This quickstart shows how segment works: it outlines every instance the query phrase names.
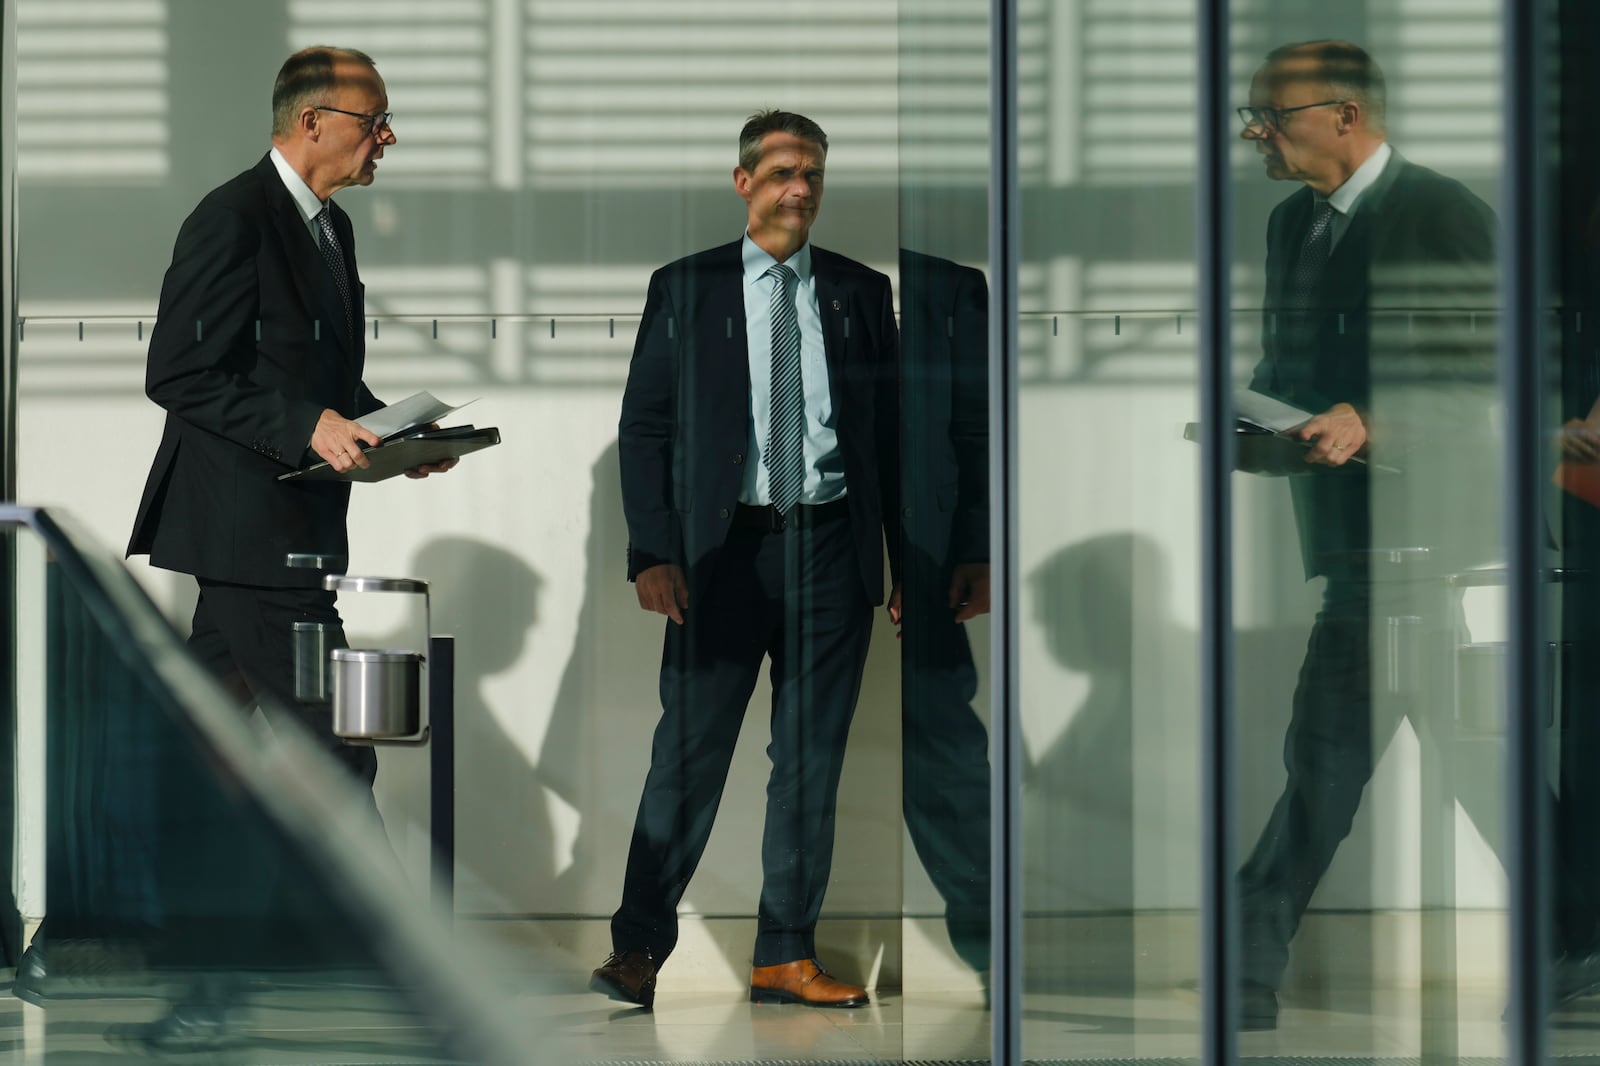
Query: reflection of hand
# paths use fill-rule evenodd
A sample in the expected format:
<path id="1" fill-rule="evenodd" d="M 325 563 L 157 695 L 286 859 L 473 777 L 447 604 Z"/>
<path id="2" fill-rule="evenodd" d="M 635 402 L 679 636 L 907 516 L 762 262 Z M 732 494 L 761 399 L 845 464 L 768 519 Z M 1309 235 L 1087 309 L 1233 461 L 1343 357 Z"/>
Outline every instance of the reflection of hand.
<path id="1" fill-rule="evenodd" d="M 346 419 L 331 409 L 325 409 L 319 418 L 310 443 L 311 448 L 337 472 L 343 473 L 355 467 L 368 468 L 370 463 L 361 450 L 361 443 L 376 446 L 381 443 L 381 438 L 355 421 Z"/>
<path id="2" fill-rule="evenodd" d="M 897 626 L 901 625 L 903 614 L 902 593 L 900 583 L 895 583 L 892 588 L 887 603 L 887 610 L 891 623 Z M 897 628 L 896 639 L 900 639 L 902 634 Z"/>
<path id="3" fill-rule="evenodd" d="M 674 564 L 659 564 L 639 572 L 635 578 L 636 591 L 641 609 L 666 615 L 679 625 L 684 623 L 683 612 L 689 607 L 687 586 L 682 568 Z"/>
<path id="4" fill-rule="evenodd" d="M 1593 463 L 1600 460 L 1600 425 L 1581 419 L 1570 419 L 1562 426 L 1559 438 L 1561 456 L 1564 460 L 1581 463 Z"/>
<path id="5" fill-rule="evenodd" d="M 1305 457 L 1305 462 L 1340 467 L 1352 458 L 1365 453 L 1369 439 L 1366 426 L 1357 410 L 1349 403 L 1338 403 L 1327 411 L 1315 416 L 1293 432 L 1298 439 L 1313 442 Z"/>
<path id="6" fill-rule="evenodd" d="M 990 563 L 964 563 L 954 566 L 948 599 L 948 606 L 956 610 L 954 621 L 959 624 L 990 611 Z"/>

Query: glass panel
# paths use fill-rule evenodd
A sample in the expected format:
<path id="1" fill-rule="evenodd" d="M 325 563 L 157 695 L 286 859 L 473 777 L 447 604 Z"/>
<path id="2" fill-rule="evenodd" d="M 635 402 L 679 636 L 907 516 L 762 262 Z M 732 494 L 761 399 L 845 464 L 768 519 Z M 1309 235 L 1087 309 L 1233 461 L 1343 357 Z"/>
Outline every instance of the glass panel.
<path id="1" fill-rule="evenodd" d="M 1023 773 L 1023 1054 L 1029 1060 L 1199 1055 L 1197 743 L 1198 447 L 1183 438 L 1197 411 L 1193 219 L 1194 173 L 1195 5 L 1178 0 L 1095 0 L 1066 4 L 1027 0 L 1019 5 L 1022 254 L 1018 436 L 1019 709 L 1026 763 Z"/>
<path id="2" fill-rule="evenodd" d="M 1215 116 L 1218 135 L 1232 138 L 1237 216 L 1234 318 L 1238 467 L 1234 480 L 1234 570 L 1241 1003 L 1241 1054 L 1424 1056 L 1439 1060 L 1503 1054 L 1506 883 L 1497 854 L 1502 838 L 1504 624 L 1500 407 L 1496 381 L 1495 194 L 1500 155 L 1495 107 L 1500 70 L 1496 4 L 1396 4 L 1315 12 L 1289 2 L 1233 4 L 1233 89 L 1244 116 Z"/>
<path id="3" fill-rule="evenodd" d="M 67 505 L 106 543 L 126 544 L 165 417 L 143 392 L 153 321 L 181 225 L 209 191 L 265 160 L 274 74 L 290 51 L 319 41 L 353 45 L 374 56 L 396 118 L 371 186 L 338 190 L 364 295 L 362 379 L 384 401 L 427 389 L 448 403 L 479 402 L 446 421 L 500 427 L 504 440 L 440 478 L 354 486 L 348 511 L 349 572 L 431 580 L 435 630 L 457 636 L 456 924 L 516 951 L 523 979 L 503 986 L 541 1031 L 550 1059 L 898 1056 L 902 897 L 900 653 L 876 587 L 883 546 L 870 528 L 897 482 L 849 449 L 894 437 L 872 400 L 893 398 L 892 374 L 872 381 L 857 353 L 887 354 L 888 285 L 877 277 L 808 306 L 802 337 L 836 321 L 841 392 L 810 391 L 812 420 L 845 434 L 846 502 L 849 559 L 850 631 L 866 665 L 827 670 L 832 729 L 797 729 L 820 783 L 806 785 L 806 846 L 785 842 L 786 795 L 769 759 L 771 689 L 758 665 L 784 649 L 771 625 L 721 699 L 716 744 L 653 742 L 661 714 L 664 619 L 642 608 L 626 571 L 660 529 L 726 532 L 739 507 L 751 410 L 736 270 L 682 298 L 716 292 L 691 351 L 680 308 L 653 354 L 692 352 L 681 398 L 711 397 L 716 424 L 679 426 L 675 490 L 625 500 L 618 418 L 654 270 L 740 238 L 748 213 L 733 184 L 740 126 L 758 107 L 783 106 L 813 117 L 830 136 L 829 186 L 815 242 L 888 278 L 897 273 L 896 0 L 832 0 L 796 10 L 704 0 L 681 4 L 508 0 L 340 0 L 211 5 L 155 0 L 18 0 L 22 309 L 21 493 L 29 502 Z M 644 813 L 684 816 L 669 832 L 688 867 L 664 878 L 653 904 L 681 915 L 682 941 L 663 968 L 654 1015 L 585 991 L 609 951 L 652 753 L 691 764 L 714 749 L 691 806 L 652 792 Z M 815 955 L 841 979 L 866 986 L 875 1006 L 841 1015 L 772 1011 L 749 1004 L 759 904 L 766 874 L 805 927 L 819 902 Z M 384 748 L 373 789 L 405 881 L 421 894 L 433 846 L 427 750 Z M 285 310 L 301 331 L 286 343 L 251 289 L 222 362 L 231 375 L 296 368 L 271 385 L 310 390 L 343 361 L 302 358 L 331 331 Z M 402 649 L 415 623 L 395 601 L 346 593 L 338 604 L 352 646 Z M 180 629 L 195 614 L 196 581 L 136 556 L 128 565 Z M 264 247 L 299 258 L 310 301 L 337 305 L 308 250 L 276 235 Z M 252 498 L 267 465 L 238 432 L 216 467 L 251 464 L 239 483 Z M 721 610 L 713 649 L 759 633 L 736 609 Z M 84 417 L 98 428 L 71 446 L 44 443 Z M 169 313 L 160 328 L 193 332 L 187 313 Z M 319 112 L 331 131 L 348 131 L 355 117 Z M 225 520 L 234 498 L 215 497 L 206 518 Z M 804 885 L 782 884 L 784 865 L 806 866 Z M 216 483 L 199 473 L 183 487 L 202 495 Z M 298 439 L 280 451 L 284 471 L 299 458 Z M 197 313 L 205 338 L 227 324 Z"/>
<path id="4" fill-rule="evenodd" d="M 903 976 L 905 1055 L 908 1060 L 987 1060 L 990 1048 L 990 772 L 988 732 L 989 573 L 988 328 L 987 242 L 989 5 L 985 0 L 946 0 L 900 7 L 900 276 L 904 521 L 901 727 L 903 808 L 906 825 Z"/>
<path id="5" fill-rule="evenodd" d="M 493 1013 L 490 989 L 498 979 L 470 944 L 453 944 L 422 902 L 395 893 L 397 868 L 369 799 L 273 705 L 257 730 L 182 653 L 174 637 L 113 562 L 58 538 L 50 546 L 27 530 L 6 524 L 1 548 L 16 564 L 7 577 L 20 616 L 30 621 L 6 652 L 16 699 L 17 902 L 26 915 L 42 915 L 11 992 L 24 1003 L 14 1049 L 27 1058 L 263 1054 L 309 1062 L 407 1059 L 504 1061 L 519 1041 Z M 482 1006 L 460 1014 L 462 999 L 441 990 L 442 982 L 476 989 Z"/>
<path id="6" fill-rule="evenodd" d="M 1563 2 L 1542 7 L 1549 24 L 1548 77 L 1540 87 L 1543 98 L 1536 103 L 1553 143 L 1543 178 L 1549 190 L 1541 251 L 1550 258 L 1554 315 L 1549 319 L 1551 348 L 1543 357 L 1551 394 L 1544 397 L 1545 432 L 1560 443 L 1558 477 L 1545 485 L 1555 580 L 1545 585 L 1544 606 L 1555 650 L 1548 721 L 1554 743 L 1546 750 L 1557 799 L 1552 809 L 1549 884 L 1552 971 L 1549 991 L 1553 1004 L 1547 1044 L 1552 1056 L 1593 1055 L 1600 1046 L 1592 1018 L 1600 988 L 1600 871 L 1593 837 L 1600 812 L 1600 776 L 1595 772 L 1600 730 L 1595 698 L 1600 691 L 1600 632 L 1592 605 L 1600 584 L 1600 473 L 1591 444 L 1600 428 L 1600 367 L 1592 337 L 1600 272 L 1595 225 L 1600 204 L 1594 180 L 1597 132 L 1591 55 L 1600 37 L 1600 13 L 1591 5 Z"/>

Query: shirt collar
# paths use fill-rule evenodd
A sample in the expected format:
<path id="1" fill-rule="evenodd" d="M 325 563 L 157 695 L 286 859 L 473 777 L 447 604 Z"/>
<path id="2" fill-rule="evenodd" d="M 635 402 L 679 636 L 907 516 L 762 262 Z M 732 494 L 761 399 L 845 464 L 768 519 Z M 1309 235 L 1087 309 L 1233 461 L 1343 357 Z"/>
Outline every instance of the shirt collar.
<path id="1" fill-rule="evenodd" d="M 284 157 L 275 145 L 269 154 L 284 184 L 294 201 L 304 220 L 309 223 L 320 213 L 324 205 Z"/>
<path id="2" fill-rule="evenodd" d="M 1325 199 L 1339 214 L 1349 216 L 1353 213 L 1361 196 L 1378 179 L 1393 153 L 1387 142 L 1380 142 L 1378 147 L 1339 188 Z"/>
<path id="3" fill-rule="evenodd" d="M 777 260 L 754 242 L 746 230 L 741 243 L 744 279 L 747 285 L 762 277 Z M 784 262 L 796 273 L 801 284 L 808 282 L 811 276 L 811 249 L 808 241 Z"/>

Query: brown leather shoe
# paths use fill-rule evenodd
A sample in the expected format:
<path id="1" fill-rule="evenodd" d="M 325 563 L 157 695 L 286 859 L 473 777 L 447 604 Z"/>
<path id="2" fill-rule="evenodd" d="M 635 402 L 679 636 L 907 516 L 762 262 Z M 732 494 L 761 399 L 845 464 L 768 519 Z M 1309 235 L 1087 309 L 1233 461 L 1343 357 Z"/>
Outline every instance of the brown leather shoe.
<path id="1" fill-rule="evenodd" d="M 590 989 L 621 1001 L 635 1003 L 646 1008 L 652 1007 L 655 992 L 657 968 L 654 959 L 648 951 L 631 950 L 621 953 L 613 952 L 593 973 L 589 985 Z"/>
<path id="2" fill-rule="evenodd" d="M 851 1008 L 868 1004 L 868 995 L 864 989 L 835 979 L 813 959 L 802 959 L 783 964 L 752 968 L 750 998 L 752 1002 L 796 1003 L 816 1007 Z"/>

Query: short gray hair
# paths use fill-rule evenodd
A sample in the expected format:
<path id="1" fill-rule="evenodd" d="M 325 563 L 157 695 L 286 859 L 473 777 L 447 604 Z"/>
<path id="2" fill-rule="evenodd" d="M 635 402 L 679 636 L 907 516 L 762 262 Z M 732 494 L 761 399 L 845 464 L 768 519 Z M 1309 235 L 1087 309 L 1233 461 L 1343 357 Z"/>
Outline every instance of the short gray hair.
<path id="1" fill-rule="evenodd" d="M 1347 41 L 1326 39 L 1287 44 L 1274 49 L 1265 58 L 1269 66 L 1297 59 L 1310 59 L 1318 65 L 1320 78 L 1326 82 L 1336 97 L 1360 104 L 1370 126 L 1378 132 L 1384 131 L 1386 123 L 1386 79 L 1379 65 L 1362 47 Z"/>
<path id="2" fill-rule="evenodd" d="M 827 136 L 816 122 L 805 116 L 791 112 L 770 109 L 757 112 L 749 117 L 740 134 L 738 165 L 747 172 L 754 173 L 763 155 L 763 140 L 769 133 L 780 132 L 817 144 L 825 157 L 828 147 Z"/>
<path id="3" fill-rule="evenodd" d="M 366 53 L 353 49 L 316 45 L 297 51 L 286 60 L 278 72 L 272 95 L 273 137 L 287 135 L 293 127 L 300 112 L 307 106 L 318 106 L 325 103 L 336 86 L 335 68 L 340 60 L 354 60 L 376 71 L 375 61 Z"/>

